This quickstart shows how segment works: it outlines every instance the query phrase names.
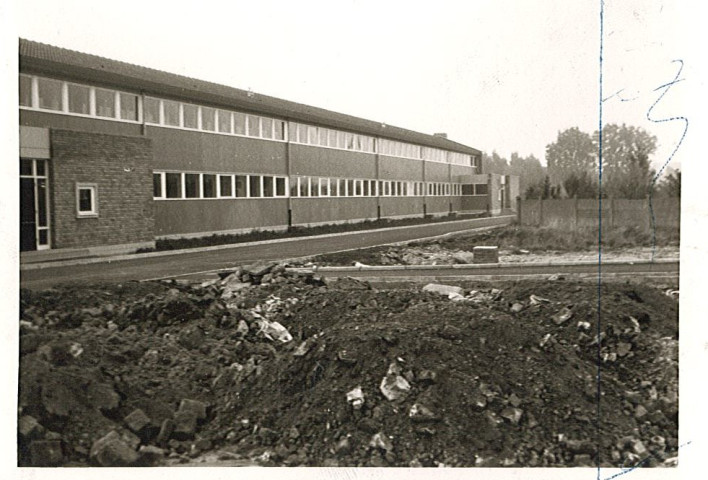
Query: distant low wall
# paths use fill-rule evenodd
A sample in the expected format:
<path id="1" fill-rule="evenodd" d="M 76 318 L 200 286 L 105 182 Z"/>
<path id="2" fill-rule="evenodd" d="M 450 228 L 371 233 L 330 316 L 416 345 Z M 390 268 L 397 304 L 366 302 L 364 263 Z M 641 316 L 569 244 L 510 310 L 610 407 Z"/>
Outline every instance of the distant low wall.
<path id="1" fill-rule="evenodd" d="M 600 211 L 600 202 L 595 199 L 560 199 L 540 200 L 518 200 L 517 218 L 520 225 L 539 226 L 562 228 L 599 227 Z M 680 198 L 653 198 L 650 205 L 649 199 L 630 200 L 626 199 L 602 199 L 601 210 L 603 227 L 626 226 L 633 226 L 645 229 L 651 229 L 653 212 L 653 226 L 667 228 L 680 228 Z"/>

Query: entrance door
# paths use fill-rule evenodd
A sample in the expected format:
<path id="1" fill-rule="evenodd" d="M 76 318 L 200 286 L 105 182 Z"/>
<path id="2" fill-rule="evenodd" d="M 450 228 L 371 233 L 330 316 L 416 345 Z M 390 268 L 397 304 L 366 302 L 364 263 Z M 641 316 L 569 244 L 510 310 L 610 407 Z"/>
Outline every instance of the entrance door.
<path id="1" fill-rule="evenodd" d="M 50 238 L 48 208 L 48 193 L 47 189 L 48 179 L 47 160 L 20 159 L 20 251 L 27 251 L 48 249 L 50 245 Z"/>

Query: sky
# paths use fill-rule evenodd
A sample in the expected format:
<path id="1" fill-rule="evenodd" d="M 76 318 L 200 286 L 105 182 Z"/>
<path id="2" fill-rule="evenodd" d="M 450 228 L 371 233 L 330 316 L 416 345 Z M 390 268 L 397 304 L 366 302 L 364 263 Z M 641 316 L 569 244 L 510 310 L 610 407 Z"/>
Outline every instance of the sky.
<path id="1" fill-rule="evenodd" d="M 427 133 L 446 132 L 451 139 L 489 153 L 534 155 L 544 163 L 545 146 L 555 140 L 559 132 L 573 126 L 592 134 L 599 123 L 599 0 L 502 0 L 414 2 L 357 0 L 243 1 L 160 2 L 127 0 L 121 2 L 24 0 L 15 3 L 16 29 L 20 37 L 240 88 Z M 604 97 L 622 89 L 623 97 L 612 97 L 604 103 L 604 123 L 625 123 L 643 128 L 659 138 L 654 163 L 663 164 L 675 146 L 680 126 L 648 123 L 645 114 L 658 95 L 652 90 L 672 79 L 677 67 L 670 62 L 684 54 L 686 13 L 676 3 L 653 0 L 624 0 L 605 3 Z M 661 103 L 668 115 L 679 111 L 683 98 L 675 92 Z M 674 166 L 681 163 L 681 154 L 672 159 Z"/>

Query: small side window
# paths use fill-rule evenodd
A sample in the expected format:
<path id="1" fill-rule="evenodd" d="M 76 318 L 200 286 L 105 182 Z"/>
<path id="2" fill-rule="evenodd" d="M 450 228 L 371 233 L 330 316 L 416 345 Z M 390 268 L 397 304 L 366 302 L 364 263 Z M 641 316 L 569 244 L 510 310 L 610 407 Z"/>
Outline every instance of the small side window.
<path id="1" fill-rule="evenodd" d="M 97 185 L 95 184 L 78 183 L 76 186 L 76 192 L 77 214 L 78 217 L 98 217 Z"/>
<path id="2" fill-rule="evenodd" d="M 160 172 L 156 173 L 153 173 L 153 198 L 157 199 L 164 198 L 163 185 L 163 180 L 164 174 Z"/>

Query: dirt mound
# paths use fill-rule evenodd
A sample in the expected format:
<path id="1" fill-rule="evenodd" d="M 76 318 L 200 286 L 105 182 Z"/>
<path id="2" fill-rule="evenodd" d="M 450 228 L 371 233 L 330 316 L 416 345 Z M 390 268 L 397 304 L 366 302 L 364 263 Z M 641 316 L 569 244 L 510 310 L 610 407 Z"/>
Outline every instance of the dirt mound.
<path id="1" fill-rule="evenodd" d="M 157 283 L 113 285 L 81 290 L 63 289 L 21 294 L 20 464 L 151 465 L 205 458 L 232 459 L 245 458 L 269 465 L 350 466 L 524 466 L 595 465 L 659 465 L 677 454 L 677 301 L 654 287 L 620 284 L 602 285 L 598 316 L 597 286 L 570 282 L 518 282 L 489 286 L 463 285 L 463 293 L 449 296 L 421 291 L 421 286 L 391 290 L 372 289 L 368 284 L 348 279 L 325 285 L 315 277 L 285 273 L 283 267 L 263 266 L 239 271 L 222 280 L 199 286 Z M 601 382 L 598 405 L 598 364 Z"/>

